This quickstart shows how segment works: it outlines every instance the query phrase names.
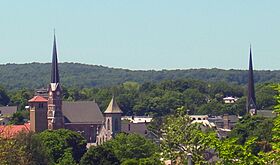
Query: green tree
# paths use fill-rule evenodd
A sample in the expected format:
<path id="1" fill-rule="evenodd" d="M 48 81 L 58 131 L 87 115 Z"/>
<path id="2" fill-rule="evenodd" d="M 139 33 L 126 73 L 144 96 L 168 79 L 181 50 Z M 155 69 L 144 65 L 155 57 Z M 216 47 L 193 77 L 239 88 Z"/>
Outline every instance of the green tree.
<path id="1" fill-rule="evenodd" d="M 205 151 L 209 150 L 211 144 L 216 137 L 213 133 L 206 134 L 200 129 L 200 125 L 196 124 L 192 124 L 189 116 L 185 114 L 185 110 L 183 107 L 177 109 L 177 113 L 173 115 L 168 116 L 165 120 L 162 127 L 162 139 L 161 147 L 163 151 L 163 155 L 167 160 L 169 159 L 179 164 L 184 164 L 187 160 L 187 156 L 190 152 L 193 156 L 193 162 L 196 164 L 201 164 L 206 163 L 204 156 Z"/>
<path id="2" fill-rule="evenodd" d="M 116 157 L 113 152 L 101 145 L 99 146 L 93 147 L 93 146 L 88 149 L 88 150 L 83 156 L 80 162 L 80 165 L 115 165 L 120 164 L 119 160 Z"/>
<path id="3" fill-rule="evenodd" d="M 71 150 L 67 149 L 66 150 L 63 154 L 62 157 L 59 158 L 58 161 L 57 165 L 77 165 L 76 161 L 74 160 L 72 155 Z"/>
<path id="4" fill-rule="evenodd" d="M 38 136 L 41 141 L 46 149 L 46 151 L 51 159 L 56 163 L 58 163 L 60 158 L 63 157 L 63 156 L 66 151 L 71 153 L 74 160 L 78 163 L 83 155 L 86 151 L 86 139 L 76 132 L 64 129 L 59 129 L 57 130 L 49 131 L 49 130 L 39 133 Z"/>
<path id="5" fill-rule="evenodd" d="M 29 111 L 25 110 L 23 111 L 18 111 L 12 115 L 12 117 L 10 119 L 9 124 L 21 125 L 25 123 L 29 118 Z"/>
<path id="6" fill-rule="evenodd" d="M 116 156 L 120 162 L 122 162 L 128 159 L 135 159 L 148 158 L 152 156 L 159 151 L 159 150 L 158 146 L 151 141 L 139 135 L 135 134 L 131 134 L 119 133 L 114 139 L 109 141 L 104 144 L 104 147 L 112 151 Z"/>
<path id="7" fill-rule="evenodd" d="M 238 143 L 243 145 L 245 142 L 254 137 L 257 137 L 256 141 L 263 142 L 259 144 L 261 145 L 262 144 L 265 146 L 258 146 L 260 147 L 265 151 L 269 150 L 270 148 L 270 146 L 268 144 L 269 140 L 270 142 L 272 138 L 272 130 L 273 124 L 272 119 L 266 118 L 259 116 L 244 116 L 235 126 L 233 130 L 231 131 L 230 136 L 230 137 L 237 138 Z"/>
<path id="8" fill-rule="evenodd" d="M 4 87 L 0 86 L 0 105 L 5 106 L 9 104 L 10 100 L 9 96 L 7 94 L 6 89 L 5 91 Z"/>
<path id="9" fill-rule="evenodd" d="M 29 165 L 44 165 L 51 164 L 51 160 L 49 159 L 45 148 L 38 137 L 37 135 L 32 132 L 27 133 L 25 132 L 20 132 L 19 135 L 18 133 L 14 139 L 15 141 L 17 146 L 19 146 L 24 149 L 26 159 L 29 159 Z M 12 152 L 11 154 L 13 154 Z"/>

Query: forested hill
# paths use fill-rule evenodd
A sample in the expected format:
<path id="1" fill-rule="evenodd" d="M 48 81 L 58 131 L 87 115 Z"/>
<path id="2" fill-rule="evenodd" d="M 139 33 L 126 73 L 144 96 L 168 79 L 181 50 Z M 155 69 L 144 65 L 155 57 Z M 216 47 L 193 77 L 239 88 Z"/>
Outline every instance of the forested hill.
<path id="1" fill-rule="evenodd" d="M 90 65 L 75 63 L 60 63 L 59 65 L 61 81 L 64 86 L 89 87 L 97 86 L 98 87 L 117 85 L 127 81 L 133 81 L 141 83 L 146 82 L 154 82 L 166 79 L 179 79 L 190 78 L 208 81 L 222 81 L 239 84 L 245 84 L 247 81 L 247 71 L 243 70 L 233 70 L 211 69 L 198 69 L 176 70 L 168 70 L 156 71 L 152 70 L 146 71 L 135 71 L 124 69 L 117 69 L 94 65 Z M 28 88 L 33 89 L 42 87 L 46 87 L 50 80 L 50 63 L 31 63 L 27 64 L 10 64 L 0 65 L 0 77 L 1 83 L 6 89 L 10 90 L 22 88 Z M 255 71 L 255 82 L 280 82 L 280 71 Z"/>

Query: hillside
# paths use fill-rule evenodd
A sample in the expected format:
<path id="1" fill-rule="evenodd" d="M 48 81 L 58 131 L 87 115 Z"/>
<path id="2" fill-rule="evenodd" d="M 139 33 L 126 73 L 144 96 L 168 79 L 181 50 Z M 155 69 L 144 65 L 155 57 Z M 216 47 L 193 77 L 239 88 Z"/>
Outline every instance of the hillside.
<path id="1" fill-rule="evenodd" d="M 146 82 L 155 82 L 166 79 L 177 79 L 190 78 L 208 81 L 222 81 L 239 84 L 246 84 L 247 80 L 247 71 L 243 70 L 234 70 L 210 69 L 199 69 L 177 70 L 168 70 L 156 71 L 152 70 L 146 71 L 135 71 L 124 69 L 117 69 L 94 65 L 88 65 L 76 63 L 62 63 L 59 65 L 60 71 L 61 81 L 64 86 L 89 87 L 95 86 L 96 87 L 103 87 L 115 85 L 128 81 L 133 81 L 141 83 Z M 48 84 L 50 77 L 50 63 L 31 63 L 27 64 L 10 64 L 0 65 L 0 75 L 1 83 L 6 89 L 11 90 L 22 88 L 28 88 L 32 89 L 44 87 Z M 255 79 L 256 83 L 271 82 L 280 82 L 280 71 L 255 71 Z"/>

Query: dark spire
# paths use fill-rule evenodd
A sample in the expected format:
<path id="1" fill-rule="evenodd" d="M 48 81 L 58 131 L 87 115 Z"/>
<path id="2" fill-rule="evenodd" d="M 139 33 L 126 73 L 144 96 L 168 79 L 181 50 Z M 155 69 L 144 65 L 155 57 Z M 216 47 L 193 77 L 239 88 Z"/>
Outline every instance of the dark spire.
<path id="1" fill-rule="evenodd" d="M 59 83 L 59 77 L 58 64 L 57 55 L 56 42 L 56 38 L 54 33 L 54 37 L 53 50 L 52 65 L 51 79 L 51 83 Z"/>
<path id="2" fill-rule="evenodd" d="M 248 79 L 248 89 L 247 93 L 248 91 L 247 102 L 247 111 L 252 114 L 256 114 L 256 100 L 255 96 L 254 81 L 253 70 L 252 57 L 251 44 L 250 47 L 250 51 L 249 62 Z"/>

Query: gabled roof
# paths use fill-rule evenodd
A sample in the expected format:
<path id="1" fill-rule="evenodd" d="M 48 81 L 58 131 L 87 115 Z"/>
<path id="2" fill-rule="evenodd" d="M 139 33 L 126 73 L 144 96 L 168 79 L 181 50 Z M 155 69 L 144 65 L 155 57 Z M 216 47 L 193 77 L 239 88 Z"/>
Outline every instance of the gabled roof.
<path id="1" fill-rule="evenodd" d="M 74 123 L 97 124 L 102 124 L 104 119 L 103 116 L 103 115 L 98 106 L 95 102 L 91 101 L 83 101 L 71 102 L 67 102 L 63 101 L 62 106 L 62 112 L 65 118 L 65 123 Z"/>
<path id="2" fill-rule="evenodd" d="M 29 102 L 47 102 L 48 100 L 41 96 L 34 96 L 33 98 L 28 101 Z"/>
<path id="3" fill-rule="evenodd" d="M 103 113 L 123 113 L 121 109 L 119 107 L 117 103 L 114 98 L 114 96 L 113 96 L 105 112 Z"/>
<path id="4" fill-rule="evenodd" d="M 1 107 L 0 108 L 0 114 L 3 115 L 13 115 L 11 114 L 16 113 L 17 109 L 17 106 L 3 106 Z"/>

